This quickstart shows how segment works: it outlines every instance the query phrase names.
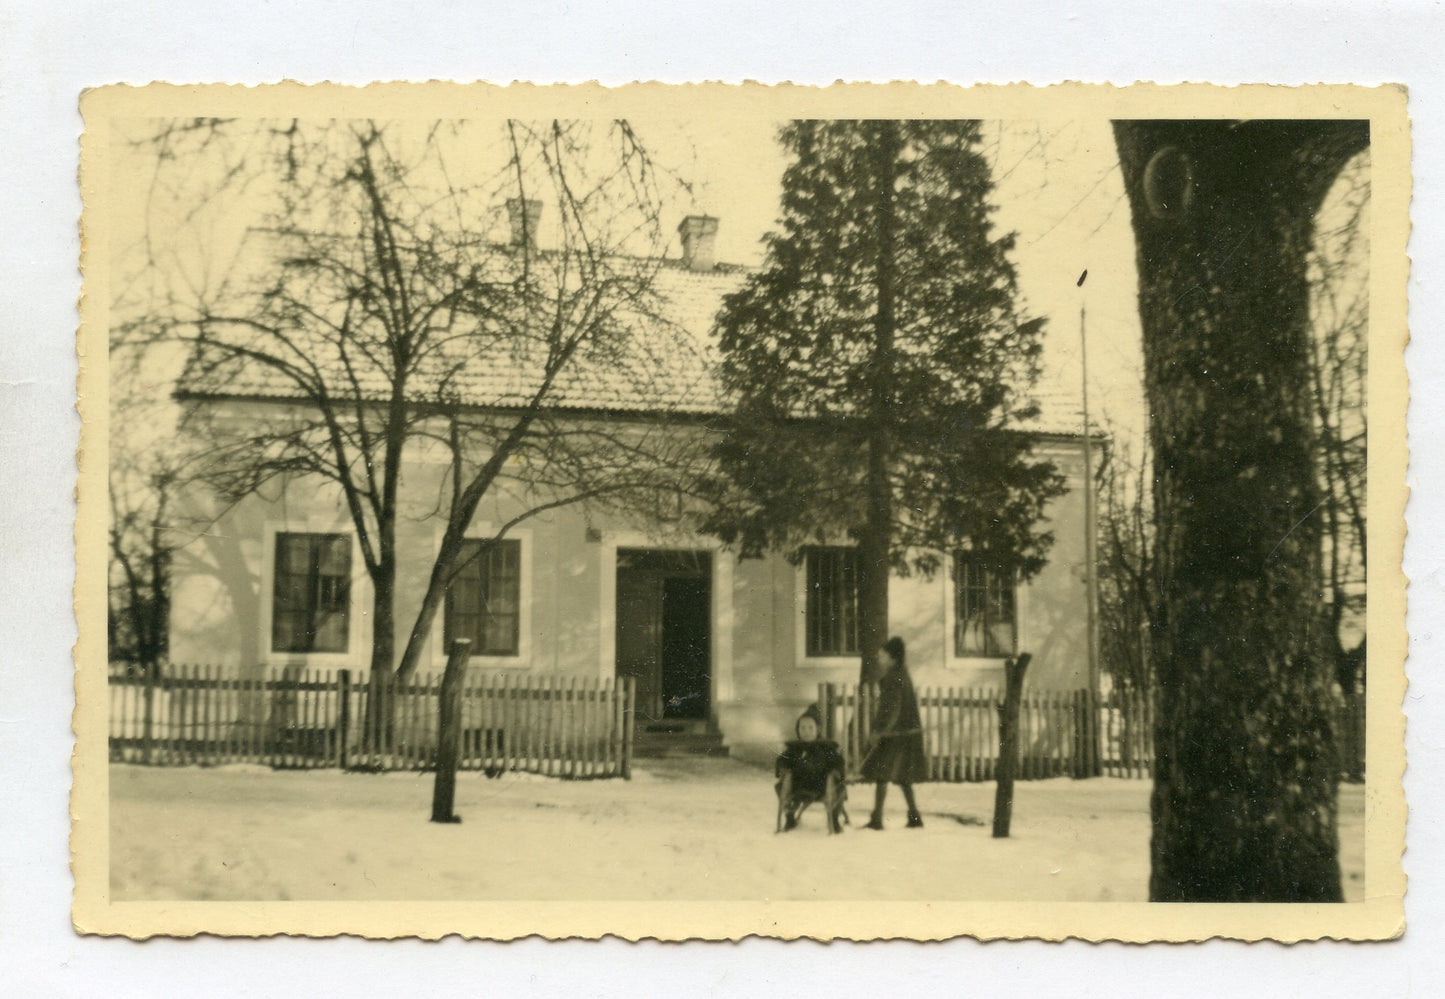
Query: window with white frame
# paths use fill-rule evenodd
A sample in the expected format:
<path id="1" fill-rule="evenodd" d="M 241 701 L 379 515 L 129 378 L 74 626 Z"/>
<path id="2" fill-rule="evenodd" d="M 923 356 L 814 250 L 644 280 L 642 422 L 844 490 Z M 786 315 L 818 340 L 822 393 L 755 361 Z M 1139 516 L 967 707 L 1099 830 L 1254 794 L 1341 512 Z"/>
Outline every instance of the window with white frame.
<path id="1" fill-rule="evenodd" d="M 521 542 L 515 539 L 489 540 L 468 539 L 463 541 L 458 570 L 447 590 L 444 617 L 445 648 L 450 648 L 453 641 L 459 638 L 470 639 L 472 656 L 516 656 L 519 651 L 521 607 Z"/>
<path id="2" fill-rule="evenodd" d="M 272 651 L 293 653 L 346 652 L 348 648 L 352 546 L 349 534 L 280 532 L 275 535 L 272 618 Z"/>
<path id="3" fill-rule="evenodd" d="M 995 657 L 1011 655 L 1016 651 L 1016 620 L 1013 575 L 1011 570 L 997 561 L 973 553 L 960 551 L 954 554 L 954 653 L 956 657 Z"/>
<path id="4" fill-rule="evenodd" d="M 806 603 L 805 614 L 806 639 L 805 654 L 810 657 L 847 656 L 857 655 L 859 650 L 858 627 L 858 550 L 850 547 L 815 547 L 806 549 L 804 554 Z"/>

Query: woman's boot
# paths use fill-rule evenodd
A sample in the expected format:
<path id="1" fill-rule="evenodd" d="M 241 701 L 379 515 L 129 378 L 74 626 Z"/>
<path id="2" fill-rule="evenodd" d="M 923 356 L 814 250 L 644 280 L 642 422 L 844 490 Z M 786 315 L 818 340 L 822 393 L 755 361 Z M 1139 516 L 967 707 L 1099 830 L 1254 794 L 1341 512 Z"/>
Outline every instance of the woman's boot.
<path id="1" fill-rule="evenodd" d="M 887 789 L 887 782 L 877 782 L 875 789 L 875 803 L 870 819 L 864 828 L 875 830 L 883 830 L 883 810 Z"/>
<path id="2" fill-rule="evenodd" d="M 902 788 L 908 810 L 907 828 L 923 828 L 923 822 L 915 801 L 911 784 L 903 784 Z"/>

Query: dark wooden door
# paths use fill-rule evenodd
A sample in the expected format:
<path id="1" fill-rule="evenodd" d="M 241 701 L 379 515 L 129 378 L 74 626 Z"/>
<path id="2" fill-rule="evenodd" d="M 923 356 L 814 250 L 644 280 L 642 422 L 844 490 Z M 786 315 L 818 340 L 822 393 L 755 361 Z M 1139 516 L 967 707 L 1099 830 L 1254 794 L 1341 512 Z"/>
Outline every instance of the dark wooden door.
<path id="1" fill-rule="evenodd" d="M 663 593 L 661 677 L 664 715 L 669 718 L 708 718 L 710 687 L 710 629 L 711 605 L 709 580 L 704 577 L 682 577 L 665 579 Z"/>
<path id="2" fill-rule="evenodd" d="M 642 570 L 619 569 L 617 577 L 617 598 L 616 669 L 618 677 L 631 676 L 636 682 L 636 716 L 639 724 L 660 720 L 663 715 L 661 675 L 662 649 L 663 578 L 657 574 Z"/>

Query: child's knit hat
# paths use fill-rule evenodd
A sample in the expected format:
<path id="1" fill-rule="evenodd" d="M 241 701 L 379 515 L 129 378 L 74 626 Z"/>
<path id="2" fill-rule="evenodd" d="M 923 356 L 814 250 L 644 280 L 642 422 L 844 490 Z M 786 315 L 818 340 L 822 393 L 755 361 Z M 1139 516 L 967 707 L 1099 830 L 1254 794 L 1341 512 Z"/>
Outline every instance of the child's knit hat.
<path id="1" fill-rule="evenodd" d="M 815 722 L 820 736 L 822 732 L 822 722 L 821 713 L 816 703 L 810 705 L 799 717 L 795 725 L 795 734 L 800 728 L 802 720 L 810 718 Z"/>
<path id="2" fill-rule="evenodd" d="M 894 661 L 900 664 L 904 663 L 905 659 L 905 645 L 902 638 L 894 636 L 883 643 L 882 648 L 892 657 Z"/>

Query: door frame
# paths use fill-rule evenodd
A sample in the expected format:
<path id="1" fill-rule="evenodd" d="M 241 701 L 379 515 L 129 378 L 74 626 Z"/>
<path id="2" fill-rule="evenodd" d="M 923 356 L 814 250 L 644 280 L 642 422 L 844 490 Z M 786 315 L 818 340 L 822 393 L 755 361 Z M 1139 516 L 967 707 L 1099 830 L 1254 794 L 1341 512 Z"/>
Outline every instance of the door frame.
<path id="1" fill-rule="evenodd" d="M 710 717 L 715 717 L 720 705 L 734 699 L 733 652 L 734 612 L 733 597 L 733 559 L 715 539 L 694 536 L 658 537 L 641 532 L 604 531 L 600 540 L 599 578 L 599 641 L 598 678 L 604 680 L 615 676 L 616 658 L 616 604 L 617 552 L 619 548 L 633 548 L 686 551 L 706 551 L 711 554 L 712 574 L 710 581 L 712 605 L 710 656 L 711 664 Z"/>

